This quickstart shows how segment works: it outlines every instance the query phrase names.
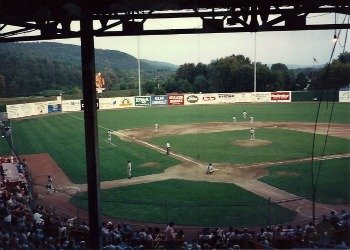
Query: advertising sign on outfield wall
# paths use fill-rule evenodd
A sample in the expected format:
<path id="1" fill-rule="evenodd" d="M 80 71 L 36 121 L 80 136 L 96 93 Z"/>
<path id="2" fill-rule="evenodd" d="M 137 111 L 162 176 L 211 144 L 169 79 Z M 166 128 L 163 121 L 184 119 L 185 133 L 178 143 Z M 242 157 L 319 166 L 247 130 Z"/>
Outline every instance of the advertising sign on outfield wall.
<path id="1" fill-rule="evenodd" d="M 339 102 L 350 102 L 350 91 L 339 91 Z"/>
<path id="2" fill-rule="evenodd" d="M 168 105 L 184 105 L 184 95 L 176 94 L 169 94 L 168 97 Z"/>
<path id="3" fill-rule="evenodd" d="M 218 94 L 214 93 L 210 93 L 206 94 L 201 94 L 197 95 L 199 96 L 199 103 L 204 104 L 217 104 L 218 102 Z"/>
<path id="4" fill-rule="evenodd" d="M 291 91 L 280 91 L 278 92 L 271 92 L 271 100 L 269 101 L 274 102 L 291 102 Z"/>
<path id="5" fill-rule="evenodd" d="M 151 98 L 151 104 L 152 106 L 167 105 L 168 103 L 167 96 L 165 95 L 152 95 Z"/>
<path id="6" fill-rule="evenodd" d="M 255 103 L 258 102 L 270 102 L 271 98 L 271 92 L 255 92 L 251 93 L 251 102 Z"/>
<path id="7" fill-rule="evenodd" d="M 118 107 L 118 103 L 117 98 L 100 98 L 98 99 L 99 101 L 99 109 L 114 109 Z"/>
<path id="8" fill-rule="evenodd" d="M 28 103 L 27 105 L 29 106 L 30 110 L 30 115 L 37 115 L 44 114 L 48 113 L 47 104 L 46 102 L 38 102 L 36 103 Z"/>
<path id="9" fill-rule="evenodd" d="M 185 105 L 189 105 L 198 104 L 199 102 L 199 96 L 196 94 L 185 94 L 184 97 L 184 103 Z"/>
<path id="10" fill-rule="evenodd" d="M 135 106 L 150 106 L 151 102 L 151 100 L 150 96 L 136 96 L 135 99 Z"/>
<path id="11" fill-rule="evenodd" d="M 218 97 L 217 103 L 235 103 L 235 94 L 233 93 L 218 93 L 217 95 L 217 99 Z"/>
<path id="12" fill-rule="evenodd" d="M 84 104 L 83 100 L 80 100 L 81 108 L 81 110 L 84 110 Z M 99 99 L 96 100 L 96 106 L 98 110 L 99 108 Z"/>
<path id="13" fill-rule="evenodd" d="M 250 103 L 252 98 L 251 95 L 251 93 L 235 93 L 235 102 L 242 103 L 250 102 L 248 103 Z"/>
<path id="14" fill-rule="evenodd" d="M 62 103 L 62 110 L 63 112 L 67 112 L 80 111 L 81 109 L 81 100 L 63 100 Z"/>
<path id="15" fill-rule="evenodd" d="M 117 100 L 117 104 L 118 108 L 126 108 L 133 107 L 136 105 L 134 104 L 135 98 L 133 97 L 117 97 L 116 100 Z"/>
<path id="16" fill-rule="evenodd" d="M 8 114 L 8 118 L 10 119 L 30 116 L 44 114 L 48 113 L 48 110 L 46 102 L 38 102 L 36 103 L 26 103 L 22 104 L 6 105 L 6 110 Z"/>

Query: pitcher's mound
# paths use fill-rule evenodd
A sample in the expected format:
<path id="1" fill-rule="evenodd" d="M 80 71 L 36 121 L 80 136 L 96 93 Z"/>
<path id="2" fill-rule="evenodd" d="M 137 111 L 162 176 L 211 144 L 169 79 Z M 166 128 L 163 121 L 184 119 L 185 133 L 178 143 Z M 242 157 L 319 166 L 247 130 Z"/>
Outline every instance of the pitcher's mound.
<path id="1" fill-rule="evenodd" d="M 266 140 L 259 140 L 257 139 L 252 141 L 250 140 L 236 140 L 231 143 L 234 145 L 235 145 L 243 147 L 253 147 L 267 145 L 271 144 L 273 142 Z"/>

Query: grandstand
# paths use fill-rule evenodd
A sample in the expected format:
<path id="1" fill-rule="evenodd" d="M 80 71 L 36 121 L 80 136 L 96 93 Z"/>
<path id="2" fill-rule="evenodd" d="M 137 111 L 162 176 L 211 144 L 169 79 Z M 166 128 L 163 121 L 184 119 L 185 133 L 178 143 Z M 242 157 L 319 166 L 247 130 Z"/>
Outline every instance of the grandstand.
<path id="1" fill-rule="evenodd" d="M 202 106 L 220 107 L 220 111 L 211 113 L 215 118 L 210 117 L 203 123 L 203 116 L 188 116 L 200 131 L 221 132 L 216 134 L 222 141 L 229 136 L 223 132 L 232 132 L 232 123 L 222 119 L 223 110 L 237 103 L 258 103 L 259 108 L 270 102 L 286 106 L 292 101 L 292 92 L 177 94 L 158 96 L 144 96 L 95 99 L 94 36 L 120 36 L 199 33 L 277 31 L 284 30 L 349 28 L 349 24 L 334 24 L 310 25 L 306 23 L 306 14 L 322 12 L 349 13 L 348 1 L 320 1 L 312 5 L 305 5 L 303 1 L 267 1 L 262 6 L 253 1 L 238 1 L 234 7 L 232 1 L 164 1 L 110 1 L 66 2 L 49 1 L 33 4 L 29 1 L 5 1 L 0 4 L 0 31 L 8 25 L 20 27 L 0 35 L 0 42 L 6 42 L 72 38 L 82 38 L 82 71 L 84 86 L 84 100 L 65 101 L 60 98 L 54 101 L 47 102 L 8 105 L 9 121 L 5 120 L 1 123 L 2 138 L 9 144 L 9 150 L 3 152 L 1 158 L 1 210 L 2 214 L 0 244 L 3 249 L 149 249 L 157 248 L 182 249 L 293 248 L 348 248 L 350 244 L 348 202 L 343 206 L 324 206 L 326 210 L 316 211 L 316 185 L 312 179 L 312 196 L 307 199 L 300 194 L 290 197 L 286 191 L 282 199 L 269 199 L 264 208 L 268 210 L 264 225 L 219 225 L 192 226 L 174 223 L 169 220 L 168 202 L 166 202 L 166 219 L 149 223 L 101 215 L 100 189 L 126 184 L 120 171 L 115 181 L 111 169 L 103 173 L 103 183 L 99 180 L 100 158 L 99 152 L 103 149 L 114 150 L 120 145 L 129 145 L 129 150 L 123 151 L 121 159 L 140 151 L 139 146 L 150 155 L 163 160 L 164 165 L 145 165 L 141 161 L 135 164 L 142 173 L 134 175 L 129 182 L 147 183 L 147 178 L 159 178 L 159 182 L 167 179 L 160 173 L 178 160 L 195 166 L 194 171 L 197 176 L 206 159 L 201 155 L 189 151 L 187 155 L 174 145 L 176 140 L 193 141 L 185 131 L 186 126 L 178 121 L 166 124 L 169 131 L 180 125 L 180 129 L 165 134 L 161 125 L 156 136 L 151 136 L 146 140 L 141 139 L 153 132 L 153 122 L 142 119 L 133 127 L 116 127 L 114 135 L 119 144 L 104 143 L 98 135 L 98 131 L 109 129 L 96 122 L 98 114 L 106 118 L 110 109 L 122 109 L 128 112 L 133 107 L 141 109 L 147 102 L 150 106 L 145 109 L 157 112 L 159 118 L 166 120 L 167 115 L 159 116 L 161 108 L 152 110 L 152 106 L 172 105 L 172 112 L 179 112 L 178 106 L 187 106 L 195 112 L 203 114 Z M 77 181 L 75 186 L 63 186 L 64 181 L 55 183 L 57 175 L 47 183 L 47 168 L 39 168 L 34 158 L 18 155 L 17 148 L 26 153 L 24 133 L 13 138 L 13 128 L 27 123 L 21 118 L 36 116 L 41 117 L 33 123 L 38 127 L 43 124 L 54 131 L 50 123 L 53 112 L 63 122 L 69 120 L 81 132 L 77 140 L 78 149 L 86 152 L 85 177 L 79 166 L 73 166 L 70 173 Z M 287 137 L 310 138 L 310 126 L 315 138 L 320 133 L 323 141 L 329 140 L 328 157 L 348 158 L 347 136 L 349 127 L 345 118 L 336 117 L 337 122 L 330 133 L 329 118 L 320 127 L 328 131 L 318 131 L 317 124 L 310 121 L 297 131 L 288 130 L 288 121 L 264 120 L 254 113 L 254 122 L 258 128 L 256 136 L 278 136 L 288 131 Z M 187 29 L 145 30 L 142 21 L 148 18 L 182 18 L 197 17 L 203 21 L 202 29 Z M 272 215 L 277 217 L 270 209 L 290 207 L 293 202 L 300 204 L 299 208 L 306 209 L 302 219 L 275 224 L 270 221 Z M 62 163 L 82 156 L 71 149 L 70 137 L 60 137 L 61 149 L 73 154 L 70 159 L 61 156 Z M 173 139 L 170 156 L 164 156 L 161 138 L 162 134 Z M 67 209 L 59 203 L 61 197 L 75 195 L 77 207 Z M 324 162 L 325 148 L 311 154 L 311 162 Z M 240 122 L 235 135 L 243 138 L 250 122 Z M 188 180 L 211 182 L 215 175 L 194 178 L 188 171 Z M 228 166 L 223 164 L 218 167 L 217 176 L 229 176 Z M 230 182 L 244 189 L 253 182 L 240 181 L 238 177 Z M 349 92 L 339 92 L 338 98 L 339 102 L 349 102 Z M 254 189 L 262 198 L 269 185 L 264 185 L 259 182 L 260 187 Z M 71 21 L 80 22 L 82 28 L 78 32 L 70 29 Z M 292 159 L 279 159 L 284 153 L 278 153 L 273 160 L 284 164 Z M 40 138 L 47 141 L 47 150 L 59 150 L 48 145 L 57 138 Z M 191 215 L 190 208 L 182 206 L 183 217 Z M 177 180 L 179 168 L 169 168 L 173 175 Z M 257 162 L 248 162 L 253 166 L 259 165 L 262 160 L 245 157 Z M 100 21 L 100 29 L 94 30 L 93 21 Z M 116 13 L 117 23 L 107 24 Z M 281 15 L 269 22 L 267 15 Z M 84 135 L 85 131 L 85 148 L 79 148 Z M 328 138 L 329 133 L 338 134 L 340 138 Z M 122 24 L 121 31 L 108 30 Z M 77 195 L 75 187 L 88 193 Z M 151 129 L 138 126 L 145 121 Z M 254 142 L 270 144 L 265 138 Z M 67 173 L 70 166 L 59 164 Z M 319 110 L 322 105 L 322 90 L 318 105 Z M 199 135 L 197 142 L 204 138 L 211 135 Z M 58 161 L 60 153 L 56 152 L 54 161 Z M 20 121 L 15 124 L 7 124 L 14 119 Z M 87 183 L 80 181 L 78 177 L 87 179 Z M 296 157 L 305 161 L 308 156 Z M 239 112 L 246 109 L 237 105 Z M 316 107 L 307 104 L 304 109 Z M 98 113 L 96 108 L 107 109 Z M 348 106 L 339 104 L 345 111 Z M 224 151 L 219 145 L 214 148 Z M 237 173 L 247 165 L 242 165 Z M 114 124 L 111 120 L 105 124 Z"/>

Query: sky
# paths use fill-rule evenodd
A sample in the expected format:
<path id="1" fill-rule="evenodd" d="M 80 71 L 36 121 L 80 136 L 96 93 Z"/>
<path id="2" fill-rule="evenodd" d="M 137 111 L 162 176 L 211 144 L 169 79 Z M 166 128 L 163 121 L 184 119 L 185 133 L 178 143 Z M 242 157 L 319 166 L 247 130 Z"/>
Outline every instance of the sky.
<path id="1" fill-rule="evenodd" d="M 139 44 L 139 57 L 143 59 L 166 62 L 178 65 L 186 63 L 193 63 L 197 64 L 199 62 L 207 64 L 214 60 L 232 55 L 244 55 L 254 61 L 255 33 L 217 33 L 215 34 L 165 35 L 146 36 L 114 37 L 101 37 L 95 38 L 95 48 L 101 49 L 118 50 L 129 54 L 137 58 L 138 56 L 138 42 Z M 290 65 L 312 66 L 314 57 L 318 64 L 325 64 L 329 62 L 334 43 L 332 40 L 335 32 L 334 30 L 313 30 L 309 31 L 256 32 L 256 61 L 265 64 L 282 63 Z M 196 20 L 177 20 L 175 24 L 170 20 L 158 20 L 150 24 L 145 23 L 145 30 L 149 27 L 159 29 L 178 27 L 199 27 L 200 23 Z M 342 30 L 335 50 L 333 58 L 335 58 L 344 50 L 340 45 L 344 45 L 346 31 Z M 306 21 L 309 23 L 318 23 L 331 20 L 334 22 L 334 14 L 330 14 L 319 17 L 310 18 Z M 65 40 L 54 40 L 57 42 L 80 45 L 80 39 L 67 39 Z M 337 16 L 337 23 L 342 22 L 344 16 Z M 346 45 L 346 51 L 350 51 L 348 42 Z"/>

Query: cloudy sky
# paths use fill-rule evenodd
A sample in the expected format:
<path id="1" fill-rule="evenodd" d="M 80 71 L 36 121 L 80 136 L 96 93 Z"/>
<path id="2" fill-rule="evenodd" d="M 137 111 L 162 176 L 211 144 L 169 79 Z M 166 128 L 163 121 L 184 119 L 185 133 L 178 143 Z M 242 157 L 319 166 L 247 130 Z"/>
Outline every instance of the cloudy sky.
<path id="1" fill-rule="evenodd" d="M 249 58 L 254 61 L 254 33 L 223 33 L 221 34 L 204 34 L 178 35 L 130 37 L 111 37 L 95 38 L 95 48 L 123 51 L 136 57 L 138 56 L 138 39 L 140 48 L 140 58 L 144 59 L 168 62 L 179 65 L 185 63 L 209 63 L 213 60 L 235 54 L 241 54 Z M 319 64 L 324 64 L 329 61 L 334 43 L 332 40 L 334 35 L 334 30 L 319 30 L 315 31 L 261 32 L 256 34 L 256 60 L 265 64 L 270 64 L 278 62 L 290 65 L 295 65 L 310 66 L 313 62 L 313 58 L 316 58 Z M 161 29 L 175 27 L 197 27 L 201 24 L 196 20 L 192 20 L 176 21 L 176 24 L 168 20 L 158 20 L 148 26 L 149 27 Z M 307 19 L 307 23 L 316 23 L 323 22 L 327 20 L 334 20 L 334 14 L 329 14 L 319 17 L 312 17 Z M 346 31 L 342 30 L 340 34 L 340 38 L 333 57 L 337 57 L 343 49 L 344 42 Z M 58 42 L 80 45 L 80 39 L 69 39 L 67 40 L 58 40 Z M 345 16 L 339 16 L 337 22 L 342 22 Z M 349 44 L 346 44 L 346 50 L 349 51 Z M 145 22 L 145 29 L 147 29 L 147 22 Z"/>

